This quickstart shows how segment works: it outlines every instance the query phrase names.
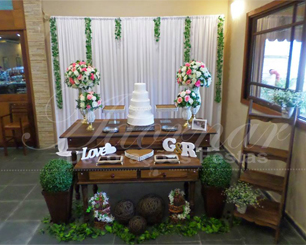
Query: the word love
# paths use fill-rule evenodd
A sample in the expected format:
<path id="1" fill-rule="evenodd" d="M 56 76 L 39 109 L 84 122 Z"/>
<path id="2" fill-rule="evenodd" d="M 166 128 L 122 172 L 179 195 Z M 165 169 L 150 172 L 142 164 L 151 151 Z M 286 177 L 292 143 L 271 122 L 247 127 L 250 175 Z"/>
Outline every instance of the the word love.
<path id="1" fill-rule="evenodd" d="M 81 160 L 91 159 L 92 158 L 102 156 L 109 154 L 112 154 L 116 152 L 116 147 L 112 146 L 110 143 L 106 143 L 104 147 L 97 148 L 89 150 L 87 154 L 87 147 L 81 148 L 83 149 L 82 156 Z"/>

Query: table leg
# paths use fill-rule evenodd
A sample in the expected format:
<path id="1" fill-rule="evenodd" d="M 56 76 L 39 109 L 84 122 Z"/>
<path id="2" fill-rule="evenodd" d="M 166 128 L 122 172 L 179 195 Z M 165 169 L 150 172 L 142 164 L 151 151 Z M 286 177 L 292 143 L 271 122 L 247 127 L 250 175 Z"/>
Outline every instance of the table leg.
<path id="1" fill-rule="evenodd" d="M 191 214 L 190 212 L 191 216 L 194 216 L 195 208 L 195 186 L 196 182 L 189 182 L 189 200 L 191 212 Z"/>
<path id="2" fill-rule="evenodd" d="M 185 198 L 187 200 L 189 200 L 189 182 L 184 182 L 184 186 Z"/>
<path id="3" fill-rule="evenodd" d="M 88 207 L 88 185 L 81 185 L 82 191 L 83 206 L 84 216 L 84 222 L 88 222 L 89 220 L 89 213 L 86 212 Z"/>
<path id="4" fill-rule="evenodd" d="M 94 184 L 93 187 L 93 194 L 96 194 L 98 192 L 98 188 L 97 184 Z"/>
<path id="5" fill-rule="evenodd" d="M 80 200 L 80 194 L 79 185 L 77 183 L 77 172 L 75 172 L 74 175 L 74 179 L 73 184 L 74 182 L 74 187 L 76 195 L 76 200 Z M 72 151 L 71 160 L 72 160 L 72 164 L 75 166 L 77 162 L 77 156 L 76 151 Z"/>

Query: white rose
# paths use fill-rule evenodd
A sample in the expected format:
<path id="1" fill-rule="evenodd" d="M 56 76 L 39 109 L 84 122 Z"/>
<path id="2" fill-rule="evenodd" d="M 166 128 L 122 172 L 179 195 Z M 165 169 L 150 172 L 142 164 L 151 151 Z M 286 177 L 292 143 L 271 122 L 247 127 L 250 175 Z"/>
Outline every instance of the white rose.
<path id="1" fill-rule="evenodd" d="M 190 105 L 191 104 L 192 105 L 194 101 L 193 100 L 191 97 L 189 100 Z"/>
<path id="2" fill-rule="evenodd" d="M 203 74 L 202 73 L 197 71 L 196 73 L 198 78 L 199 77 Z"/>
<path id="3" fill-rule="evenodd" d="M 183 73 L 186 72 L 186 67 L 185 66 L 181 69 Z"/>
<path id="4" fill-rule="evenodd" d="M 85 75 L 88 76 L 89 76 L 90 72 L 87 70 L 86 72 L 85 70 Z"/>
<path id="5" fill-rule="evenodd" d="M 194 66 L 191 68 L 196 69 L 198 68 L 198 66 Z"/>
<path id="6" fill-rule="evenodd" d="M 180 94 L 181 97 L 184 97 L 186 93 L 184 92 L 186 91 L 182 91 Z"/>
<path id="7" fill-rule="evenodd" d="M 78 79 L 74 79 L 74 81 L 76 85 L 80 84 L 79 80 Z"/>
<path id="8" fill-rule="evenodd" d="M 183 78 L 186 74 L 184 71 L 182 74 L 182 76 Z"/>
<path id="9" fill-rule="evenodd" d="M 95 100 L 92 104 L 92 105 L 94 108 L 98 106 L 98 104 Z"/>
<path id="10" fill-rule="evenodd" d="M 81 94 L 80 96 L 80 100 L 83 101 L 85 101 L 85 99 L 84 95 Z"/>
<path id="11" fill-rule="evenodd" d="M 198 67 L 202 65 L 201 62 L 196 62 L 196 64 Z"/>
<path id="12" fill-rule="evenodd" d="M 76 69 L 76 71 L 74 71 L 74 73 L 77 77 L 79 74 L 79 73 Z"/>
<path id="13" fill-rule="evenodd" d="M 96 101 L 96 96 L 93 96 L 92 99 L 94 101 Z"/>
<path id="14" fill-rule="evenodd" d="M 81 108 L 85 108 L 85 103 L 83 102 L 81 102 L 80 105 Z"/>
<path id="15" fill-rule="evenodd" d="M 205 68 L 201 67 L 200 70 L 201 71 L 204 73 L 205 72 Z"/>

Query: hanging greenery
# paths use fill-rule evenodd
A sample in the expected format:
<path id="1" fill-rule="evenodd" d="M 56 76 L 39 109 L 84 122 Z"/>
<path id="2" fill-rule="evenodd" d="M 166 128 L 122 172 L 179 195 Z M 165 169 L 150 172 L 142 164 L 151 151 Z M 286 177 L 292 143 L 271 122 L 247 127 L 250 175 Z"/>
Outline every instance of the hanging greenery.
<path id="1" fill-rule="evenodd" d="M 160 36 L 160 29 L 161 19 L 162 18 L 158 17 L 154 19 L 153 20 L 155 24 L 154 27 L 154 35 L 156 42 L 159 42 Z"/>
<path id="2" fill-rule="evenodd" d="M 184 37 L 184 60 L 185 62 L 189 62 L 190 60 L 190 56 L 191 46 L 190 42 L 191 26 L 191 20 L 189 16 L 187 16 L 185 20 L 185 24 Z"/>
<path id="3" fill-rule="evenodd" d="M 120 18 L 116 18 L 115 21 L 115 38 L 116 40 L 120 40 L 121 38 L 121 20 Z"/>
<path id="4" fill-rule="evenodd" d="M 220 103 L 222 98 L 221 91 L 222 82 L 223 72 L 223 63 L 224 43 L 224 18 L 223 16 L 219 16 L 218 19 L 219 20 L 218 24 L 217 35 L 218 35 L 217 40 L 217 74 L 216 88 L 215 101 L 218 103 Z"/>
<path id="5" fill-rule="evenodd" d="M 53 61 L 53 68 L 55 83 L 56 104 L 59 109 L 62 109 L 62 96 L 61 79 L 59 61 L 59 56 L 58 41 L 57 34 L 56 19 L 54 18 L 50 18 L 50 24 L 51 42 L 51 46 Z"/>
<path id="6" fill-rule="evenodd" d="M 85 27 L 86 43 L 86 55 L 87 63 L 92 64 L 92 36 L 91 23 L 91 19 L 89 18 L 85 18 Z"/>

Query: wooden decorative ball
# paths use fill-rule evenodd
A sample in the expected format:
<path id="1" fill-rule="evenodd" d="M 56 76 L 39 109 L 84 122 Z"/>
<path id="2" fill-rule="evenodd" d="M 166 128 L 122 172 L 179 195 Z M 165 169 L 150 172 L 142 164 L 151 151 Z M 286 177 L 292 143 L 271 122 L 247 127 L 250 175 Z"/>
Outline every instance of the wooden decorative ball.
<path id="1" fill-rule="evenodd" d="M 130 232 L 134 234 L 135 235 L 139 235 L 143 234 L 146 230 L 147 224 L 146 220 L 143 217 L 139 216 L 134 216 L 129 222 L 129 228 Z"/>
<path id="2" fill-rule="evenodd" d="M 114 216 L 117 221 L 122 224 L 128 224 L 129 220 L 135 215 L 135 208 L 134 203 L 130 200 L 122 200 L 117 203 L 114 209 Z"/>
<path id="3" fill-rule="evenodd" d="M 138 202 L 137 209 L 138 214 L 145 218 L 148 224 L 152 225 L 154 224 L 161 223 L 164 216 L 165 204 L 162 198 L 157 195 L 153 194 L 150 194 L 145 196 Z"/>

